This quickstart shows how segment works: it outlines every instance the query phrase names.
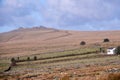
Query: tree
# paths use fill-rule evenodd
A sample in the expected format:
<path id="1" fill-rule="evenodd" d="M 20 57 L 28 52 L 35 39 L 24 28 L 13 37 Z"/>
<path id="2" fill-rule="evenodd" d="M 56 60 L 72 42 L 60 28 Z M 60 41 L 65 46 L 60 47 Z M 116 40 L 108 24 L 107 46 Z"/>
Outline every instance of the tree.
<path id="1" fill-rule="evenodd" d="M 16 66 L 16 60 L 13 58 L 11 58 L 11 66 Z"/>
<path id="2" fill-rule="evenodd" d="M 119 46 L 115 49 L 115 53 L 118 55 L 120 55 L 120 46 Z"/>
<path id="3" fill-rule="evenodd" d="M 27 60 L 30 61 L 30 57 L 27 57 Z"/>
<path id="4" fill-rule="evenodd" d="M 105 53 L 106 52 L 104 47 L 101 47 L 100 50 L 101 53 Z"/>
<path id="5" fill-rule="evenodd" d="M 111 41 L 107 38 L 105 38 L 103 42 L 109 42 Z"/>
<path id="6" fill-rule="evenodd" d="M 81 41 L 80 45 L 86 45 L 86 42 L 85 41 Z"/>
<path id="7" fill-rule="evenodd" d="M 104 51 L 103 50 L 100 46 L 100 52 Z"/>
<path id="8" fill-rule="evenodd" d="M 17 57 L 18 62 L 19 61 L 19 57 Z"/>
<path id="9" fill-rule="evenodd" d="M 13 58 L 11 58 L 11 62 L 14 62 L 16 60 Z"/>
<path id="10" fill-rule="evenodd" d="M 34 56 L 34 60 L 37 60 L 37 58 L 38 57 Z"/>

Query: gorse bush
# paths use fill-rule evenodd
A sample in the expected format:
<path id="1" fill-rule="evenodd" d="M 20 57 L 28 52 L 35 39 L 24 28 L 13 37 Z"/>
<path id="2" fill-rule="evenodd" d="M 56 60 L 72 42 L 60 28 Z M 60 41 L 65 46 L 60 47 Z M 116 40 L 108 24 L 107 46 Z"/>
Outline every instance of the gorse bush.
<path id="1" fill-rule="evenodd" d="M 120 55 L 120 46 L 119 46 L 115 49 L 115 53 L 118 55 Z"/>
<path id="2" fill-rule="evenodd" d="M 15 58 L 11 58 L 11 62 L 15 62 Z"/>
<path id="3" fill-rule="evenodd" d="M 17 57 L 17 60 L 19 60 L 19 57 Z"/>
<path id="4" fill-rule="evenodd" d="M 30 57 L 27 57 L 27 60 L 30 61 Z"/>
<path id="5" fill-rule="evenodd" d="M 37 60 L 37 56 L 34 56 L 34 60 Z"/>
<path id="6" fill-rule="evenodd" d="M 86 45 L 86 42 L 85 41 L 81 41 L 80 44 L 81 45 Z"/>
<path id="7" fill-rule="evenodd" d="M 103 42 L 109 42 L 111 41 L 107 38 L 105 38 Z"/>
<path id="8" fill-rule="evenodd" d="M 16 62 L 15 58 L 11 58 L 11 66 L 16 66 Z"/>

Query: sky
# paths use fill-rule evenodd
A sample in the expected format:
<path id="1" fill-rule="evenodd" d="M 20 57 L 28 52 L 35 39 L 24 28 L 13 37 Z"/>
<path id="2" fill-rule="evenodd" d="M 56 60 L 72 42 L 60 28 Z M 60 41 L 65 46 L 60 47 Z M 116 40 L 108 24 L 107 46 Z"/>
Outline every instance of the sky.
<path id="1" fill-rule="evenodd" d="M 87 31 L 106 30 L 120 30 L 120 0 L 0 0 L 0 32 L 5 32 L 16 29 L 20 27 L 29 28 L 39 26 L 44 26 L 52 28 L 67 30 L 74 30 Z"/>

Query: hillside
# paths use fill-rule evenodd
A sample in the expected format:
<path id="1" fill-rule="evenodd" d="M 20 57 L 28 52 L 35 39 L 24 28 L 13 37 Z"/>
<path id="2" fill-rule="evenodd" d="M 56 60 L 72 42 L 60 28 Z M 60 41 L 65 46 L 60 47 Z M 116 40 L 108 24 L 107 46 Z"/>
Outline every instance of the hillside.
<path id="1" fill-rule="evenodd" d="M 100 52 L 100 47 L 105 47 L 102 49 L 104 49 L 108 47 L 115 47 L 119 45 L 120 45 L 120 31 L 77 31 L 59 30 L 50 28 L 42 27 L 36 27 L 32 28 L 22 28 L 9 32 L 4 33 L 0 33 L 0 80 L 109 80 L 114 77 L 119 79 L 115 79 L 115 80 L 119 80 L 120 74 L 120 56 L 116 55 L 106 55 L 106 51 L 105 53 Z M 11 60 L 13 57 L 16 61 L 16 66 L 12 66 L 10 70 L 11 63 Z M 86 41 L 86 45 L 80 45 L 81 40 L 82 41 Z M 106 38 L 107 38 L 111 41 L 109 42 L 104 42 L 102 41 Z"/>
<path id="2" fill-rule="evenodd" d="M 58 30 L 50 28 L 40 27 L 36 27 L 34 28 L 27 28 L 19 29 L 9 32 L 4 33 L 0 33 L 0 55 L 4 57 L 11 56 L 11 57 L 16 56 L 20 56 L 36 54 L 52 52 L 68 50 L 73 49 L 79 48 L 81 46 L 79 45 L 81 41 L 85 41 L 87 44 L 88 45 L 94 45 L 101 44 L 103 43 L 103 39 L 107 38 L 111 40 L 110 41 L 112 45 L 115 44 L 115 46 L 120 44 L 120 35 L 119 37 L 120 31 L 76 31 Z"/>

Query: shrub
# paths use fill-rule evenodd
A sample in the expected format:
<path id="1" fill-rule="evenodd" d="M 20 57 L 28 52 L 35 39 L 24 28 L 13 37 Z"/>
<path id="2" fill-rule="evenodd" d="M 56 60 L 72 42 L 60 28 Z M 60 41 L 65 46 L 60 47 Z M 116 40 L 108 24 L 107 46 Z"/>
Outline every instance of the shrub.
<path id="1" fill-rule="evenodd" d="M 115 53 L 118 55 L 120 55 L 120 46 L 119 46 L 115 49 Z"/>
<path id="2" fill-rule="evenodd" d="M 17 60 L 19 60 L 19 57 L 17 57 Z"/>
<path id="3" fill-rule="evenodd" d="M 102 50 L 104 49 L 100 48 L 100 52 L 102 52 Z"/>
<path id="4" fill-rule="evenodd" d="M 86 42 L 85 41 L 81 41 L 80 45 L 86 45 Z"/>
<path id="5" fill-rule="evenodd" d="M 11 66 L 16 66 L 16 62 L 15 58 L 11 58 Z"/>
<path id="6" fill-rule="evenodd" d="M 34 56 L 34 60 L 37 60 L 37 56 Z"/>
<path id="7" fill-rule="evenodd" d="M 30 57 L 27 57 L 27 60 L 30 61 Z"/>
<path id="8" fill-rule="evenodd" d="M 100 52 L 105 53 L 106 51 L 104 47 L 101 47 L 100 50 Z"/>
<path id="9" fill-rule="evenodd" d="M 15 62 L 15 58 L 11 58 L 11 62 Z"/>
<path id="10" fill-rule="evenodd" d="M 111 41 L 107 38 L 105 38 L 103 42 L 109 42 Z"/>

